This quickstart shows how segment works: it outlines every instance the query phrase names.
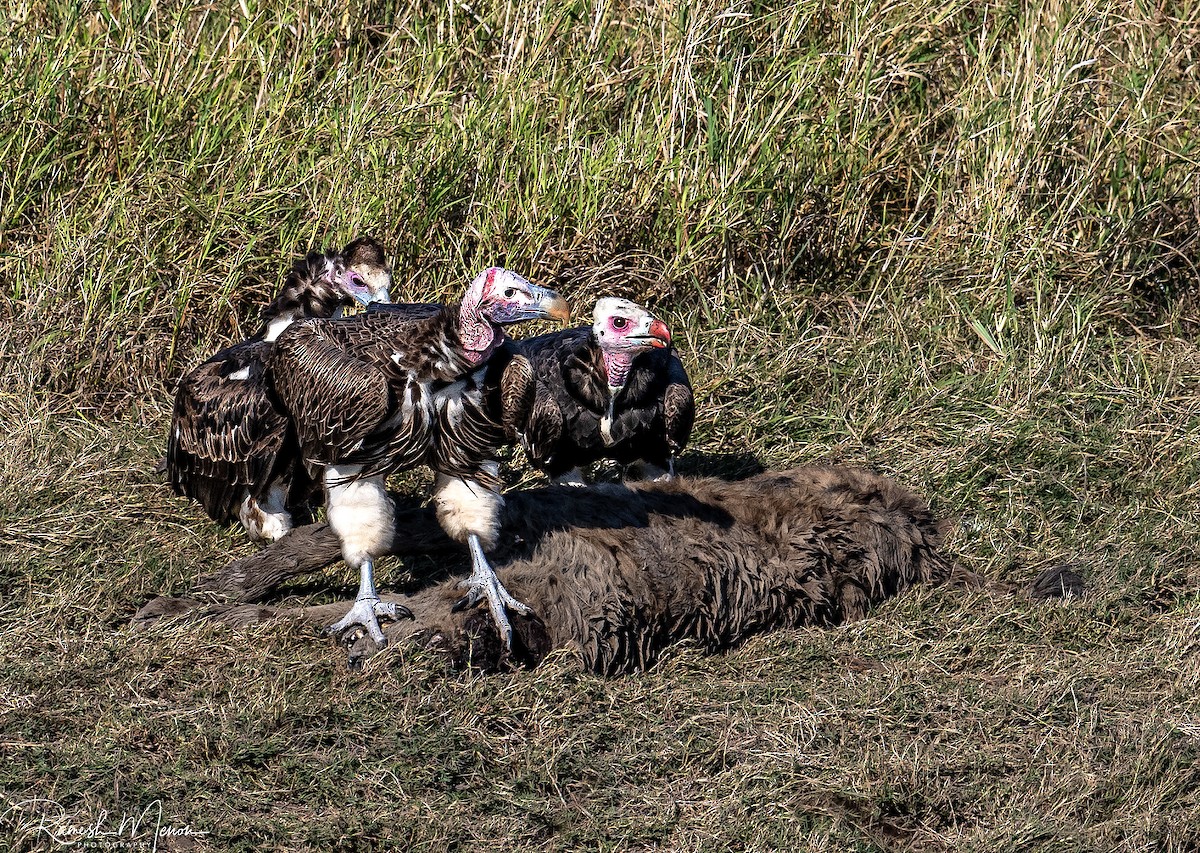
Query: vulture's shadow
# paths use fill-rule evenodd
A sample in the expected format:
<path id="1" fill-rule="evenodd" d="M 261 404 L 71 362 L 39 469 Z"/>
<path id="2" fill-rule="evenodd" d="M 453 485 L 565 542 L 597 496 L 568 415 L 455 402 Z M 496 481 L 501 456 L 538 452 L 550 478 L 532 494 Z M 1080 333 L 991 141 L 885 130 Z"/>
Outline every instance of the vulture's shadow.
<path id="1" fill-rule="evenodd" d="M 764 473 L 766 468 L 755 454 L 747 452 L 723 452 L 713 453 L 701 451 L 687 451 L 676 459 L 676 473 L 683 476 L 704 477 L 717 477 L 724 480 L 739 481 Z"/>
<path id="2" fill-rule="evenodd" d="M 499 544 L 488 557 L 498 569 L 512 561 L 530 558 L 547 537 L 562 531 L 645 529 L 656 519 L 688 519 L 724 530 L 735 524 L 735 518 L 721 506 L 698 499 L 675 481 L 646 487 L 605 482 L 586 486 L 549 485 L 506 493 Z M 452 576 L 468 573 L 470 566 L 467 548 L 443 535 L 433 508 L 418 505 L 412 496 L 392 494 L 397 507 L 391 554 L 404 562 L 403 572 L 385 571 L 380 574 L 381 588 L 410 594 Z M 271 567 L 277 573 L 275 553 L 304 538 L 312 539 L 304 545 L 320 558 L 310 571 L 335 563 L 340 557 L 336 540 L 325 524 L 302 527 L 250 558 L 238 561 L 240 573 L 253 572 L 256 563 Z M 267 602 L 328 592 L 353 596 L 352 583 L 331 586 L 326 576 L 278 587 L 257 600 Z"/>

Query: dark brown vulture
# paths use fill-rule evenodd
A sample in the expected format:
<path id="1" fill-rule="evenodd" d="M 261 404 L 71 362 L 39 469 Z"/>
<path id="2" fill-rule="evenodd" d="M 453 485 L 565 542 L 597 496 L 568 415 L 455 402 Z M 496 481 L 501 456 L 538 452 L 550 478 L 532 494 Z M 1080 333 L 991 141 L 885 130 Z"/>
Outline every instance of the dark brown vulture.
<path id="1" fill-rule="evenodd" d="M 313 489 L 298 459 L 298 449 L 288 427 L 287 415 L 276 402 L 265 375 L 265 362 L 278 336 L 296 319 L 333 317 L 350 305 L 388 299 L 391 276 L 380 245 L 368 237 L 348 243 L 341 253 L 315 252 L 295 264 L 277 297 L 263 311 L 261 329 L 249 339 L 220 351 L 183 377 L 178 385 L 164 466 L 175 494 L 197 500 L 212 519 L 220 523 L 240 522 L 254 541 L 273 541 L 292 529 L 292 511 Z"/>
<path id="2" fill-rule="evenodd" d="M 504 432 L 489 414 L 484 383 L 490 357 L 504 342 L 503 326 L 527 320 L 568 317 L 566 304 L 556 292 L 536 286 L 508 270 L 490 268 L 474 279 L 460 303 L 428 312 L 371 312 L 338 321 L 309 320 L 293 324 L 280 336 L 269 359 L 268 376 L 296 430 L 306 464 L 322 467 L 328 520 L 340 541 L 344 561 L 360 571 L 360 588 L 354 607 L 329 629 L 335 633 L 360 624 L 378 644 L 387 642 L 376 617 L 397 615 L 395 606 L 381 603 L 373 581 L 374 562 L 391 544 L 394 515 L 384 482 L 388 474 L 427 464 L 436 472 L 434 499 L 438 520 L 450 537 L 469 546 L 473 569 L 462 604 L 469 607 L 486 598 L 503 637 L 512 634 L 504 608 L 527 614 L 528 609 L 504 590 L 484 554 L 498 543 L 502 500 L 494 454 Z"/>
<path id="3" fill-rule="evenodd" d="M 625 299 L 603 298 L 596 303 L 592 325 L 509 343 L 513 352 L 523 357 L 530 370 L 518 358 L 504 374 L 503 385 L 508 406 L 503 417 L 511 437 L 519 441 L 532 465 L 544 471 L 556 483 L 583 485 L 582 467 L 606 458 L 625 466 L 635 465 L 644 479 L 670 478 L 674 473 L 674 458 L 689 441 L 695 412 L 691 385 L 681 361 L 671 346 L 671 335 L 666 325 L 643 308 Z"/>

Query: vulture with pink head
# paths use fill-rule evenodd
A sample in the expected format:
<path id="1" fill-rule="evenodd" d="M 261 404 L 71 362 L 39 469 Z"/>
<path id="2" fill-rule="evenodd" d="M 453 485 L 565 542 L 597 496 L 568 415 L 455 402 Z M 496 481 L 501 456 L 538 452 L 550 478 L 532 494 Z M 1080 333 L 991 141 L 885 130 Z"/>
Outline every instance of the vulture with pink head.
<path id="1" fill-rule="evenodd" d="M 499 414 L 512 439 L 520 443 L 532 465 L 543 471 L 556 483 L 583 485 L 583 468 L 605 458 L 636 469 L 647 480 L 674 476 L 674 459 L 689 441 L 695 415 L 693 393 L 686 370 L 672 346 L 668 326 L 644 308 L 628 300 L 610 297 L 597 300 L 591 326 L 551 333 L 510 343 L 515 358 L 504 369 L 502 381 L 504 410 Z"/>
<path id="2" fill-rule="evenodd" d="M 279 336 L 267 365 L 268 377 L 293 426 L 306 464 L 321 469 L 329 523 L 339 539 L 344 562 L 360 571 L 359 595 L 347 615 L 329 628 L 336 633 L 361 625 L 377 644 L 387 643 L 377 617 L 403 615 L 393 604 L 381 601 L 374 584 L 374 563 L 391 545 L 395 512 L 384 483 L 387 475 L 426 464 L 436 473 L 434 500 L 440 525 L 451 538 L 468 546 L 474 568 L 459 606 L 470 607 L 486 599 L 502 637 L 512 637 L 506 609 L 525 614 L 529 609 L 506 592 L 484 554 L 499 543 L 502 500 L 495 453 L 505 434 L 490 413 L 487 379 L 490 358 L 505 341 L 504 327 L 531 319 L 568 318 L 567 305 L 556 292 L 537 286 L 507 270 L 492 267 L 474 279 L 460 303 L 421 311 L 370 312 L 337 321 L 309 320 L 293 324 Z"/>

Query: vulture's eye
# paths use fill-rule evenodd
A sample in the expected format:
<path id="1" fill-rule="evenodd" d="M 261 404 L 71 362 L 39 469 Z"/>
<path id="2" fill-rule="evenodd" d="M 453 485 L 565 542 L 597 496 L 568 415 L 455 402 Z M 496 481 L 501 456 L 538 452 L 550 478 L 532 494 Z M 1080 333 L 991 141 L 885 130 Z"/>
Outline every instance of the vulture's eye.
<path id="1" fill-rule="evenodd" d="M 506 299 L 510 299 L 514 298 L 516 294 L 516 290 L 513 288 L 507 288 L 503 294 Z"/>
<path id="2" fill-rule="evenodd" d="M 628 319 L 621 317 L 615 317 L 611 320 L 611 324 L 614 329 L 621 330 L 626 328 L 628 324 Z"/>

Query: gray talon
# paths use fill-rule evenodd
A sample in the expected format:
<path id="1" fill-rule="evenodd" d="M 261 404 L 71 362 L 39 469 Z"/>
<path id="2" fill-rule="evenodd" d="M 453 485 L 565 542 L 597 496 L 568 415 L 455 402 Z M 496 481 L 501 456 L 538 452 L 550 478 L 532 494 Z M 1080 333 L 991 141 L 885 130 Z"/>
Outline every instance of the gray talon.
<path id="1" fill-rule="evenodd" d="M 467 594 L 453 605 L 452 609 L 456 612 L 476 605 L 486 598 L 489 606 L 489 610 L 507 648 L 511 651 L 513 631 L 506 610 L 510 609 L 522 615 L 528 615 L 532 612 L 528 606 L 514 598 L 505 588 L 484 556 L 478 537 L 471 535 L 468 540 L 473 560 L 473 570 L 470 577 L 459 582 L 459 586 L 467 590 Z"/>

